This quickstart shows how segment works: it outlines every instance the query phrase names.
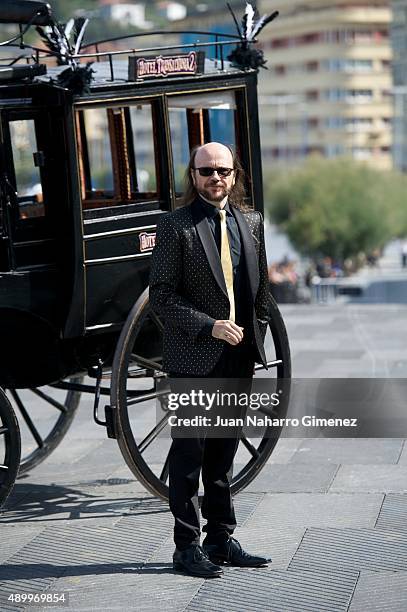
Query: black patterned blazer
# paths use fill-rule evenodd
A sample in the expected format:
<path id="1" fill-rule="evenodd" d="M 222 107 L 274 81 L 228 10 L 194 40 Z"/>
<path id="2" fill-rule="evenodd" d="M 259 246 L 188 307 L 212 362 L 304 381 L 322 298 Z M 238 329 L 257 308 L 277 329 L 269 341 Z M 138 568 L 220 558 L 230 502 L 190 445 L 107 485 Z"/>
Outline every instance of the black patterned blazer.
<path id="1" fill-rule="evenodd" d="M 218 250 L 206 217 L 196 201 L 189 205 L 163 216 L 157 224 L 156 244 L 152 254 L 149 289 L 151 306 L 156 313 L 164 318 L 163 359 L 163 371 L 196 376 L 204 376 L 210 372 L 220 358 L 225 342 L 212 336 L 199 333 L 210 319 L 229 319 L 229 302 Z M 250 300 L 253 322 L 252 329 L 256 360 L 266 366 L 266 360 L 263 343 L 268 324 L 270 295 L 264 239 L 263 218 L 258 211 L 243 212 L 231 205 L 231 210 L 237 222 L 244 252 L 250 291 Z"/>

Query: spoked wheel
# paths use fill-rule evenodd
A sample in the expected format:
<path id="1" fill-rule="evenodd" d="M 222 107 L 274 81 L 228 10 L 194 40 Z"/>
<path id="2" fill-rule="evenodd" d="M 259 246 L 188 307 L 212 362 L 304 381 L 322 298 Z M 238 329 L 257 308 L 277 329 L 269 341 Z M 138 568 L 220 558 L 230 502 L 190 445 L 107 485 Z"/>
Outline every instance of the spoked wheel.
<path id="1" fill-rule="evenodd" d="M 3 505 L 12 489 L 19 470 L 21 445 L 20 444 L 20 437 L 19 426 L 15 415 L 11 405 L 3 391 L 0 388 L 0 507 Z"/>
<path id="2" fill-rule="evenodd" d="M 111 403 L 115 416 L 117 438 L 123 456 L 130 469 L 147 490 L 156 496 L 168 500 L 168 455 L 171 443 L 164 398 L 160 403 L 165 415 L 156 419 L 157 382 L 165 376 L 162 370 L 162 338 L 163 324 L 149 305 L 147 288 L 135 304 L 122 330 L 116 349 L 112 372 L 111 389 Z M 272 383 L 276 389 L 284 388 L 283 398 L 278 409 L 278 417 L 283 418 L 287 409 L 291 371 L 289 345 L 284 324 L 277 306 L 273 300 L 272 307 L 272 322 L 265 341 L 268 362 L 272 364 L 269 370 L 262 370 L 262 374 L 275 379 Z M 265 427 L 259 439 L 249 439 L 243 430 L 236 460 L 236 472 L 232 484 L 232 494 L 237 493 L 255 478 L 272 453 L 281 432 L 281 428 Z"/>
<path id="3" fill-rule="evenodd" d="M 19 390 L 15 389 L 7 389 L 6 394 L 19 420 L 22 444 L 22 454 L 19 472 L 19 476 L 32 469 L 46 459 L 59 444 L 69 429 L 78 407 L 81 393 L 76 391 L 55 389 L 49 385 L 37 388 Z"/>

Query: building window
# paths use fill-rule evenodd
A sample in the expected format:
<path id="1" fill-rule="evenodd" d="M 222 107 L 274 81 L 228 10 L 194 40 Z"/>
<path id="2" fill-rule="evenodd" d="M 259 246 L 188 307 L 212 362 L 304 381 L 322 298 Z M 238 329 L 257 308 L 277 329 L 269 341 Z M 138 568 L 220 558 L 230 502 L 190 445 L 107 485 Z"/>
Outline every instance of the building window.
<path id="1" fill-rule="evenodd" d="M 350 118 L 346 118 L 345 122 L 347 131 L 352 131 L 359 132 L 368 131 L 372 128 L 373 122 L 372 118 L 356 117 L 352 117 Z"/>
<path id="2" fill-rule="evenodd" d="M 345 97 L 345 90 L 335 88 L 333 89 L 329 89 L 325 91 L 324 97 L 329 101 L 333 102 L 337 102 L 343 100 Z"/>
<path id="3" fill-rule="evenodd" d="M 332 72 L 340 72 L 342 71 L 351 73 L 368 72 L 373 71 L 373 61 L 365 59 L 331 59 L 325 61 L 324 66 L 325 68 Z"/>
<path id="4" fill-rule="evenodd" d="M 325 148 L 325 155 L 328 157 L 335 157 L 343 154 L 344 152 L 344 148 L 342 145 L 334 144 L 327 144 Z"/>
<path id="5" fill-rule="evenodd" d="M 310 90 L 306 91 L 306 99 L 309 101 L 314 101 L 319 99 L 319 94 L 318 90 Z"/>
<path id="6" fill-rule="evenodd" d="M 363 103 L 373 101 L 373 91 L 368 89 L 364 90 L 360 89 L 360 90 L 353 89 L 346 91 L 346 101 L 349 102 Z"/>
<path id="7" fill-rule="evenodd" d="M 311 117 L 307 119 L 307 126 L 312 129 L 315 129 L 319 127 L 320 119 L 315 117 Z"/>
<path id="8" fill-rule="evenodd" d="M 342 117 L 337 117 L 333 116 L 331 117 L 327 117 L 325 120 L 325 124 L 326 128 L 331 129 L 339 129 L 343 128 L 345 121 L 346 120 Z"/>
<path id="9" fill-rule="evenodd" d="M 305 64 L 307 73 L 308 72 L 313 72 L 318 71 L 319 67 L 319 62 L 317 61 L 310 61 Z"/>

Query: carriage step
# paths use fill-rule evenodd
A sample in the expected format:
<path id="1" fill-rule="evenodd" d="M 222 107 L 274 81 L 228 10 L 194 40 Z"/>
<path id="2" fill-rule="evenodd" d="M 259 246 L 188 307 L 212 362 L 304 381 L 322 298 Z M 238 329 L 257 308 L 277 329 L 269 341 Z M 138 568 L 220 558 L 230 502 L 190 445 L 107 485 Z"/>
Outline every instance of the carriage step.
<path id="1" fill-rule="evenodd" d="M 115 408 L 113 408 L 109 405 L 105 405 L 105 421 L 107 434 L 108 438 L 117 439 L 115 423 L 115 413 L 114 415 Z"/>

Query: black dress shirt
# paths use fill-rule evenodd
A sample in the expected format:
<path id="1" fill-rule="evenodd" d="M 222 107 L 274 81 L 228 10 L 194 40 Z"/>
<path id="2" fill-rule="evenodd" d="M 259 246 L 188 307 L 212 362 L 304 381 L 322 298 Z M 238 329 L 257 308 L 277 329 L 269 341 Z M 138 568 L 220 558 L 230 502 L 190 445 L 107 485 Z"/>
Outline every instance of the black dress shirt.
<path id="1" fill-rule="evenodd" d="M 244 253 L 242 248 L 240 235 L 237 223 L 231 211 L 228 201 L 223 209 L 226 211 L 226 224 L 228 235 L 233 271 L 234 282 L 235 314 L 236 324 L 245 327 L 247 320 L 247 296 L 248 287 L 245 263 L 244 258 Z M 210 228 L 213 234 L 219 255 L 221 254 L 221 231 L 219 209 L 203 199 L 199 197 L 198 200 L 207 219 Z M 207 335 L 211 335 L 215 319 L 204 326 L 200 333 Z"/>

